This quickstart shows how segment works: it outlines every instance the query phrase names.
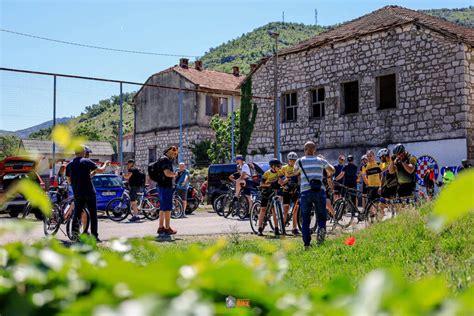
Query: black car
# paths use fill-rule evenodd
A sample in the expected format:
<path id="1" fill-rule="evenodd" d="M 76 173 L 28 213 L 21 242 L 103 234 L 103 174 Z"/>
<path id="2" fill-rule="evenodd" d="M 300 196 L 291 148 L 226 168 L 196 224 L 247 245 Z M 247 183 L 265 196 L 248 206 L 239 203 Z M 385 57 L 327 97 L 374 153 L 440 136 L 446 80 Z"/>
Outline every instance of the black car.
<path id="1" fill-rule="evenodd" d="M 215 198 L 217 198 L 221 194 L 227 192 L 227 188 L 224 183 L 229 181 L 229 176 L 237 172 L 237 166 L 234 162 L 233 164 L 214 164 L 209 166 L 208 171 L 207 203 L 212 205 Z M 251 164 L 253 164 L 257 173 L 256 177 L 257 177 L 256 181 L 259 182 L 263 173 L 269 169 L 268 163 L 255 162 Z"/>

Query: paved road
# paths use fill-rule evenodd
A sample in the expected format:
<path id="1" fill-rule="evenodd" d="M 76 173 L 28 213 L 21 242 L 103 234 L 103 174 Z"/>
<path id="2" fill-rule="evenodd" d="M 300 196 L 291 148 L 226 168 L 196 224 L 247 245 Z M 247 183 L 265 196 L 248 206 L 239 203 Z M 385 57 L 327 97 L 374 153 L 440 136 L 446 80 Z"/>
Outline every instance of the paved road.
<path id="1" fill-rule="evenodd" d="M 226 234 L 235 232 L 244 233 L 250 233 L 251 229 L 248 220 L 240 220 L 236 218 L 222 218 L 207 208 L 187 216 L 186 218 L 172 219 L 171 223 L 173 228 L 177 229 L 179 235 L 205 235 Z M 149 236 L 156 236 L 156 231 L 158 227 L 158 221 L 151 221 L 144 219 L 137 223 L 130 223 L 127 219 L 122 222 L 114 222 L 106 218 L 99 215 L 99 237 L 105 241 L 113 238 L 122 237 L 133 238 Z M 10 242 L 20 240 L 31 242 L 40 239 L 44 237 L 42 222 L 32 219 L 26 219 L 34 224 L 34 228 L 28 234 L 9 233 L 5 235 L 0 235 L 0 244 L 4 244 Z M 6 214 L 0 214 L 0 222 L 12 221 L 16 221 L 19 219 L 12 219 Z M 55 237 L 61 240 L 69 240 L 60 230 Z"/>

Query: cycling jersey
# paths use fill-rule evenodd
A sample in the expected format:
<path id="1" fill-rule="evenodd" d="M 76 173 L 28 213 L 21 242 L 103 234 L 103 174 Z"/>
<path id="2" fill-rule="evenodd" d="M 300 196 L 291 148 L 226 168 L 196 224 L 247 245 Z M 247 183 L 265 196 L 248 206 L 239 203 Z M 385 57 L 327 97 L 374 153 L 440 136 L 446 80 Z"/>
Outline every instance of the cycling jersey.
<path id="1" fill-rule="evenodd" d="M 262 179 L 262 184 L 266 184 L 269 183 L 273 184 L 278 181 L 281 177 L 284 177 L 283 173 L 281 171 L 275 172 L 274 171 L 270 169 L 263 174 Z"/>
<path id="2" fill-rule="evenodd" d="M 405 158 L 404 161 L 405 162 L 414 166 L 415 167 L 415 171 L 411 174 L 406 171 L 402 164 L 402 162 L 397 163 L 396 165 L 397 171 L 397 175 L 398 183 L 401 184 L 415 183 L 416 170 L 417 162 L 417 158 L 411 154 L 407 153 Z"/>
<path id="3" fill-rule="evenodd" d="M 364 166 L 362 168 L 362 174 L 366 174 L 367 180 L 367 186 L 370 187 L 380 187 L 381 185 L 381 176 L 382 170 L 378 162 L 369 162 Z"/>
<path id="4" fill-rule="evenodd" d="M 289 164 L 282 166 L 281 173 L 289 180 L 287 185 L 284 190 L 294 191 L 297 187 L 298 183 L 298 180 L 300 173 L 299 171 L 295 169 L 295 166 L 291 166 Z"/>

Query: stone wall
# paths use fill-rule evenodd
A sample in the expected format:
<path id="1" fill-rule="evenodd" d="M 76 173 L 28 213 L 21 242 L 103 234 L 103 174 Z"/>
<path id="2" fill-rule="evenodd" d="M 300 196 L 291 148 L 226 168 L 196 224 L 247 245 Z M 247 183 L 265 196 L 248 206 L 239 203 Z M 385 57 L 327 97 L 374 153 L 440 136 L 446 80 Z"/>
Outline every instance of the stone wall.
<path id="1" fill-rule="evenodd" d="M 303 144 L 309 140 L 315 141 L 320 149 L 337 153 L 343 149 L 354 148 L 357 152 L 368 148 L 402 142 L 413 142 L 448 139 L 466 139 L 470 135 L 470 159 L 474 158 L 472 144 L 474 129 L 472 86 L 472 51 L 463 44 L 425 28 L 413 25 L 407 25 L 330 45 L 279 57 L 278 93 L 296 91 L 298 102 L 298 118 L 296 122 L 281 122 L 281 152 L 300 151 Z M 273 102 L 255 99 L 259 108 L 256 125 L 249 146 L 249 152 L 263 147 L 273 153 Z M 376 104 L 376 76 L 395 73 L 397 80 L 397 105 L 396 109 L 378 110 Z M 252 78 L 252 91 L 254 95 L 271 97 L 273 92 L 273 63 L 270 59 L 255 72 Z M 342 114 L 341 97 L 341 83 L 358 79 L 359 85 L 359 112 L 355 114 Z M 325 87 L 325 118 L 311 119 L 309 115 L 310 91 L 316 87 Z"/>
<path id="2" fill-rule="evenodd" d="M 467 93 L 467 103 L 466 105 L 468 109 L 467 120 L 466 119 L 467 135 L 468 157 L 474 165 L 474 48 L 465 47 L 466 54 L 466 58 L 464 62 L 465 72 L 465 80 L 466 84 L 464 88 L 465 93 L 464 91 L 463 95 Z"/>
<path id="3" fill-rule="evenodd" d="M 179 147 L 179 129 L 169 129 L 169 130 L 139 134 L 136 135 L 135 150 L 135 158 L 137 166 L 145 170 L 149 163 L 149 149 L 151 148 L 156 150 L 156 157 L 159 158 L 165 149 L 172 145 Z M 189 166 L 191 166 L 192 158 L 192 142 L 199 142 L 206 139 L 212 139 L 215 137 L 213 132 L 210 128 L 195 126 L 183 129 L 183 161 Z"/>

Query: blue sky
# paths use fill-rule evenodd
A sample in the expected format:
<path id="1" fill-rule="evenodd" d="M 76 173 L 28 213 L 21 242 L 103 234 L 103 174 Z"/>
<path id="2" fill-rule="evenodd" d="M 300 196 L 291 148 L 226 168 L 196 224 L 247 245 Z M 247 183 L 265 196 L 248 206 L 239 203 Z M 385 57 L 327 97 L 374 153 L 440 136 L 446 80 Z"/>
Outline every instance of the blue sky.
<path id="1" fill-rule="evenodd" d="M 0 27 L 4 29 L 62 40 L 99 46 L 164 53 L 192 55 L 201 55 L 210 48 L 237 37 L 269 22 L 281 20 L 283 10 L 287 22 L 314 24 L 314 9 L 318 9 L 318 24 L 328 25 L 349 20 L 389 4 L 394 4 L 416 9 L 468 7 L 473 1 L 456 0 L 444 1 L 434 0 L 400 1 L 366 0 L 350 1 L 346 0 L 316 1 L 290 0 L 286 1 L 245 0 L 235 1 L 216 0 L 200 1 L 129 1 L 95 0 L 15 1 L 0 0 Z M 26 69 L 143 82 L 152 74 L 177 63 L 179 57 L 148 56 L 96 50 L 43 41 L 0 32 L 0 67 Z M 17 130 L 52 119 L 52 78 L 38 76 L 6 73 L 2 71 L 0 75 L 0 129 Z M 118 94 L 119 90 L 117 84 L 101 83 L 59 78 L 57 88 L 57 117 L 77 115 L 87 106 L 113 94 Z M 137 88 L 125 86 L 126 92 Z"/>

